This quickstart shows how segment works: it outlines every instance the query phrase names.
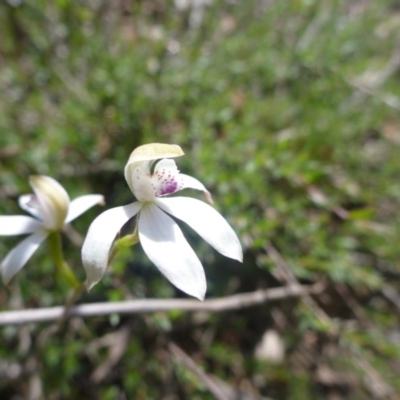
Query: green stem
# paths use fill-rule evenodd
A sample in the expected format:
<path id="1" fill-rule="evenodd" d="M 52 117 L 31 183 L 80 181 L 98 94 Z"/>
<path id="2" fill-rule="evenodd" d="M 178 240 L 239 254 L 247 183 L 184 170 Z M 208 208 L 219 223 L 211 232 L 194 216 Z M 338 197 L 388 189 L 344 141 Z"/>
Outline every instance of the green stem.
<path id="1" fill-rule="evenodd" d="M 53 260 L 56 266 L 58 272 L 62 278 L 68 282 L 70 286 L 74 288 L 76 291 L 80 290 L 82 285 L 77 279 L 71 268 L 69 266 L 64 260 L 63 256 L 60 232 L 51 232 L 48 237 L 48 241 L 50 253 Z"/>
<path id="2" fill-rule="evenodd" d="M 108 259 L 108 264 L 110 264 L 113 259 L 116 255 L 118 251 L 127 247 L 131 247 L 139 242 L 139 238 L 137 229 L 137 227 L 133 233 L 133 234 L 126 235 L 121 238 L 116 240 L 113 245 Z"/>
<path id="3" fill-rule="evenodd" d="M 132 246 L 133 245 L 139 242 L 139 238 L 136 232 L 135 233 L 124 236 L 121 238 L 116 240 L 114 244 L 114 247 L 117 249 L 121 249 Z"/>

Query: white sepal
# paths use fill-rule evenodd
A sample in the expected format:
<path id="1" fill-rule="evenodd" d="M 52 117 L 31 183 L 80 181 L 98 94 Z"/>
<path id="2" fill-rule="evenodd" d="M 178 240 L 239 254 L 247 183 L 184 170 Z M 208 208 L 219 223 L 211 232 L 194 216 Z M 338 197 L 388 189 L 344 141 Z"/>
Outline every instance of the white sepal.
<path id="1" fill-rule="evenodd" d="M 26 234 L 34 232 L 44 225 L 39 221 L 31 217 L 27 216 L 0 216 L 0 236 L 10 236 Z"/>
<path id="2" fill-rule="evenodd" d="M 1 263 L 0 268 L 2 277 L 5 284 L 8 284 L 13 277 L 21 270 L 32 255 L 49 234 L 48 232 L 43 229 L 40 229 L 26 238 L 10 251 Z"/>
<path id="3" fill-rule="evenodd" d="M 87 195 L 81 196 L 71 201 L 65 223 L 69 223 L 70 222 L 85 212 L 89 209 L 98 204 L 104 204 L 104 196 L 100 195 L 93 194 L 91 195 Z"/>
<path id="4" fill-rule="evenodd" d="M 226 220 L 213 208 L 207 204 L 199 200 L 187 197 L 176 197 L 172 198 L 157 199 L 156 203 L 159 207 L 173 216 L 185 222 L 201 236 L 206 241 L 220 253 L 230 258 L 242 261 L 243 257 L 241 245 L 237 236 Z"/>
<path id="5" fill-rule="evenodd" d="M 89 230 L 82 248 L 82 260 L 87 276 L 87 289 L 90 290 L 103 276 L 108 265 L 108 261 L 111 248 L 118 232 L 127 221 L 138 213 L 143 205 L 139 201 L 125 206 L 113 208 L 106 211 L 99 215 L 90 225 Z"/>
<path id="6" fill-rule="evenodd" d="M 167 215 L 154 204 L 146 204 L 142 209 L 139 218 L 139 234 L 140 242 L 145 252 L 149 258 L 171 283 L 184 292 L 197 298 L 203 301 L 206 291 L 206 283 L 204 270 L 200 261 L 197 256 L 184 237 L 179 227 L 172 218 Z"/>

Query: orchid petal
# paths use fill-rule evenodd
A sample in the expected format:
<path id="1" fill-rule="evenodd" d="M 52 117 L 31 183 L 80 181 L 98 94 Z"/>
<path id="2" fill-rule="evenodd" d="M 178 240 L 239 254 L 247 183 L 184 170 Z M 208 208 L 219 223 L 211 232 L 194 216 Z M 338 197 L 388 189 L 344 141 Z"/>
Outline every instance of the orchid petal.
<path id="1" fill-rule="evenodd" d="M 88 195 L 81 196 L 71 201 L 65 223 L 69 223 L 70 222 L 94 206 L 103 202 L 104 202 L 104 197 L 101 195 L 94 194 Z"/>
<path id="2" fill-rule="evenodd" d="M 127 174 L 126 177 L 127 182 L 132 192 L 139 201 L 153 201 L 155 198 L 155 188 L 151 180 L 150 175 L 150 162 L 146 161 L 140 163 L 136 163 L 135 166 L 130 169 L 130 173 Z"/>
<path id="3" fill-rule="evenodd" d="M 155 167 L 154 172 L 150 178 L 150 182 L 151 182 L 155 192 L 155 197 L 164 196 L 170 194 L 182 189 L 179 171 L 174 160 L 166 159 L 162 159 L 157 163 Z"/>
<path id="4" fill-rule="evenodd" d="M 116 236 L 118 232 L 125 223 L 139 212 L 142 206 L 141 202 L 136 202 L 128 205 L 107 210 L 98 216 L 90 225 L 89 230 L 82 248 L 82 260 L 87 276 L 87 287 L 89 291 L 103 276 L 108 265 L 109 253 Z"/>
<path id="5" fill-rule="evenodd" d="M 206 287 L 206 283 L 204 271 L 202 265 L 197 256 L 184 237 L 179 227 L 175 221 L 153 204 L 147 204 L 141 211 L 139 219 L 139 236 L 142 247 L 149 258 L 165 276 L 171 283 L 184 292 L 197 298 L 203 300 L 205 295 Z"/>
<path id="6" fill-rule="evenodd" d="M 241 261 L 243 257 L 242 250 L 238 237 L 224 218 L 213 208 L 207 204 L 196 199 L 185 197 L 176 197 L 172 198 L 157 199 L 156 204 L 163 210 L 175 217 L 185 222 L 198 233 L 201 237 L 222 254 L 228 257 Z"/>
<path id="7" fill-rule="evenodd" d="M 200 181 L 193 177 L 185 174 L 181 174 L 179 175 L 181 182 L 181 189 L 189 188 L 198 190 L 203 191 L 207 200 L 210 204 L 214 204 L 210 193 Z"/>
<path id="8" fill-rule="evenodd" d="M 131 154 L 127 163 L 124 170 L 125 178 L 132 192 L 134 193 L 133 179 L 135 169 L 138 165 L 143 167 L 143 172 L 147 174 L 150 172 L 150 165 L 149 161 L 152 161 L 157 159 L 178 157 L 184 155 L 182 149 L 178 145 L 174 145 L 155 143 L 151 143 L 153 144 L 148 144 L 137 147 Z"/>
<path id="9" fill-rule="evenodd" d="M 25 211 L 26 211 L 38 219 L 42 219 L 40 212 L 38 209 L 37 204 L 36 196 L 32 194 L 27 194 L 25 195 L 21 195 L 18 199 L 19 206 Z"/>
<path id="10" fill-rule="evenodd" d="M 25 234 L 31 233 L 36 231 L 44 225 L 40 221 L 28 216 L 0 216 L 0 236 L 9 236 Z"/>
<path id="11" fill-rule="evenodd" d="M 1 273 L 4 283 L 8 284 L 13 277 L 21 270 L 29 259 L 48 235 L 48 232 L 43 229 L 40 229 L 25 239 L 10 251 L 0 265 Z"/>

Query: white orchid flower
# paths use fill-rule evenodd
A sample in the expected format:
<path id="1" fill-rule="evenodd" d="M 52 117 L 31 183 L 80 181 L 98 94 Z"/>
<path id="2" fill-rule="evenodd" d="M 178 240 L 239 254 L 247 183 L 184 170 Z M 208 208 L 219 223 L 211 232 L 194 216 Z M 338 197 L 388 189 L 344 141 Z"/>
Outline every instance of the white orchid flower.
<path id="1" fill-rule="evenodd" d="M 96 204 L 103 202 L 103 196 L 97 194 L 81 196 L 70 202 L 69 196 L 65 190 L 57 181 L 50 177 L 46 176 L 30 176 L 30 183 L 34 194 L 24 195 L 19 198 L 19 204 L 21 208 L 30 213 L 34 217 L 26 216 L 0 216 L 0 236 L 7 236 L 31 234 L 9 252 L 0 265 L 0 269 L 3 280 L 7 284 L 23 267 L 40 245 L 48 236 L 52 232 L 60 231 L 64 225 L 70 222 Z"/>
<path id="2" fill-rule="evenodd" d="M 125 168 L 125 178 L 137 201 L 130 204 L 105 211 L 94 220 L 90 227 L 82 249 L 82 261 L 87 274 L 87 283 L 88 289 L 92 288 L 103 276 L 107 267 L 112 246 L 118 232 L 127 221 L 138 214 L 137 230 L 140 242 L 148 257 L 172 284 L 186 293 L 202 300 L 205 296 L 206 282 L 202 264 L 184 237 L 178 225 L 168 214 L 187 223 L 205 240 L 219 252 L 228 257 L 242 261 L 242 248 L 234 231 L 222 216 L 213 208 L 200 200 L 184 197 L 163 198 L 186 188 L 198 189 L 204 192 L 211 202 L 211 196 L 204 186 L 195 178 L 179 173 L 174 161 L 167 158 L 177 157 L 184 154 L 179 146 L 163 144 L 147 144 L 139 147 L 133 151 Z M 152 173 L 152 164 L 156 159 L 161 159 L 155 166 Z"/>

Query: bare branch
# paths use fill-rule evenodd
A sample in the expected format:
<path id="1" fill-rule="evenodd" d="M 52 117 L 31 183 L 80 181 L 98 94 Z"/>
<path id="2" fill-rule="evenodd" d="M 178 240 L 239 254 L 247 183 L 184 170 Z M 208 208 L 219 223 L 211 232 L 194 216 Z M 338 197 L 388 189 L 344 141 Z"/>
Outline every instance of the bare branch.
<path id="1" fill-rule="evenodd" d="M 118 302 L 111 302 L 83 304 L 71 307 L 65 317 L 93 317 L 106 316 L 112 314 L 131 314 L 155 312 L 176 310 L 185 311 L 204 311 L 221 312 L 231 310 L 240 309 L 257 305 L 270 301 L 274 301 L 292 297 L 298 297 L 307 294 L 316 294 L 321 292 L 324 288 L 323 284 L 307 285 L 292 284 L 287 286 L 234 295 L 225 297 L 207 300 L 203 302 L 189 299 L 151 299 L 129 300 Z M 54 321 L 62 317 L 65 311 L 65 307 L 61 306 L 56 307 L 8 311 L 0 313 L 0 326 Z"/>

